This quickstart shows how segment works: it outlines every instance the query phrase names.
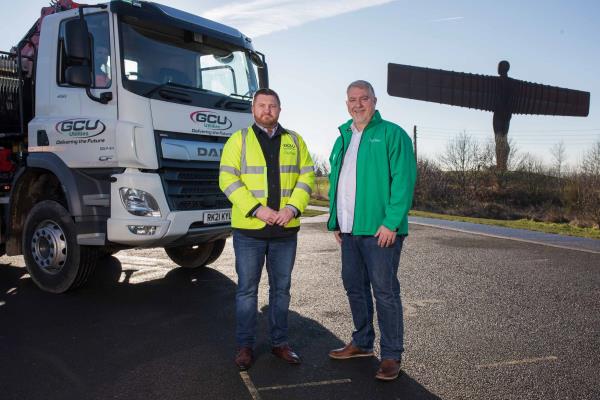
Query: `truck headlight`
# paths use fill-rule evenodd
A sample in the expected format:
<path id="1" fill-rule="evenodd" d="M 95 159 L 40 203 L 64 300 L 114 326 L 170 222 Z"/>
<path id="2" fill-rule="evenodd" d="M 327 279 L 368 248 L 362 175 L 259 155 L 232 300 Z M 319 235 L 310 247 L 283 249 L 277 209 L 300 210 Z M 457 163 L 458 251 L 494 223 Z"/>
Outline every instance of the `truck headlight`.
<path id="1" fill-rule="evenodd" d="M 128 228 L 131 233 L 138 235 L 143 235 L 150 236 L 155 234 L 158 227 L 157 226 L 139 225 L 128 225 Z"/>
<path id="2" fill-rule="evenodd" d="M 119 189 L 122 202 L 126 210 L 130 213 L 137 216 L 161 217 L 160 209 L 157 202 L 152 195 L 142 190 L 124 187 Z"/>

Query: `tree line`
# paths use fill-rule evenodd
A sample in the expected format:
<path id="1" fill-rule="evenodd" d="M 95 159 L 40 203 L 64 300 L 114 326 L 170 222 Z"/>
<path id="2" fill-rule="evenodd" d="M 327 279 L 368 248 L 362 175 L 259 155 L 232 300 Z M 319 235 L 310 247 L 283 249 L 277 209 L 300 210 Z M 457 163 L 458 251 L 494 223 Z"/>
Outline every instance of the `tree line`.
<path id="1" fill-rule="evenodd" d="M 508 161 L 508 171 L 502 172 L 495 167 L 495 151 L 493 141 L 482 143 L 463 131 L 448 141 L 443 152 L 433 158 L 421 157 L 417 160 L 418 175 L 413 204 L 413 208 L 418 210 L 474 217 L 501 219 L 528 219 L 545 222 L 568 223 L 583 227 L 600 227 L 600 140 L 587 150 L 577 165 L 567 165 L 566 160 L 566 147 L 564 142 L 559 142 L 550 148 L 551 164 L 547 165 L 539 158 L 529 153 L 520 151 L 515 143 L 510 143 L 511 152 Z M 327 198 L 329 166 L 326 158 L 313 154 L 316 173 L 318 177 L 315 198 Z"/>

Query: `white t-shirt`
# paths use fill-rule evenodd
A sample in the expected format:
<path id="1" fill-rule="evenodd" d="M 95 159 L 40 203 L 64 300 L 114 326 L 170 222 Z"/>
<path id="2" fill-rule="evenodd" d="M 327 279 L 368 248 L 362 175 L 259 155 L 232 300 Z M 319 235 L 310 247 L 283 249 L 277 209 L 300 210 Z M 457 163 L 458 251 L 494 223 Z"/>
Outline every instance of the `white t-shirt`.
<path id="1" fill-rule="evenodd" d="M 362 134 L 362 131 L 358 131 L 353 123 L 351 126 L 352 132 L 351 141 L 344 157 L 337 188 L 337 218 L 341 233 L 352 233 L 354 213 L 356 190 L 356 170 L 357 156 Z"/>

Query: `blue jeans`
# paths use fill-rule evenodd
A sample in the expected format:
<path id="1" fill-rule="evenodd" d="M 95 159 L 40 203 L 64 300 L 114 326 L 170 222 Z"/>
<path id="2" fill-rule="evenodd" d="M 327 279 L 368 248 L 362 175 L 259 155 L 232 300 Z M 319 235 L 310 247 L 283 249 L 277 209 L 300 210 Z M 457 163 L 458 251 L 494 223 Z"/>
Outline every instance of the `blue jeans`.
<path id="1" fill-rule="evenodd" d="M 238 284 L 236 294 L 236 342 L 239 347 L 253 347 L 256 338 L 257 302 L 258 288 L 265 259 L 269 282 L 269 302 L 268 317 L 271 345 L 276 346 L 287 344 L 288 336 L 288 313 L 290 298 L 291 275 L 295 259 L 297 243 L 297 234 L 290 237 L 271 239 L 260 239 L 249 237 L 235 230 L 232 237 L 236 260 L 235 264 L 238 277 Z"/>
<path id="2" fill-rule="evenodd" d="M 349 301 L 355 329 L 352 336 L 352 344 L 364 350 L 369 351 L 373 349 L 375 334 L 373 326 L 373 295 L 376 302 L 376 307 L 381 338 L 381 358 L 400 360 L 403 350 L 403 314 L 400 293 L 400 285 L 397 275 L 404 236 L 397 236 L 394 244 L 390 247 L 382 248 L 377 245 L 377 238 L 373 236 L 356 236 L 349 234 L 342 234 L 342 279 Z"/>

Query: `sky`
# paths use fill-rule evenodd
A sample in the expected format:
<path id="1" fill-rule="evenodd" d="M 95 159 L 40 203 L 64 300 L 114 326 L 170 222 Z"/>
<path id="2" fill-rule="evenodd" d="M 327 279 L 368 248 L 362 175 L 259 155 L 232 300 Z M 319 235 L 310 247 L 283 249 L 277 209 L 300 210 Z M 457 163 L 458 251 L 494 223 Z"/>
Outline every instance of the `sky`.
<path id="1" fill-rule="evenodd" d="M 593 0 L 561 0 L 533 1 L 511 0 L 452 1 L 432 0 L 415 1 L 401 0 L 261 0 L 236 1 L 220 0 L 161 0 L 164 4 L 233 26 L 252 38 L 254 47 L 266 55 L 269 66 L 271 88 L 279 92 L 282 102 L 281 124 L 304 136 L 311 152 L 327 158 L 338 133 L 337 127 L 349 118 L 345 104 L 345 91 L 348 84 L 356 79 L 366 79 L 374 85 L 378 101 L 377 107 L 384 118 L 399 124 L 412 136 L 413 126 L 417 127 L 419 156 L 434 159 L 443 152 L 449 140 L 464 131 L 482 144 L 493 138 L 492 113 L 393 97 L 387 94 L 387 63 L 396 63 L 474 73 L 496 75 L 499 60 L 508 60 L 511 65 L 509 76 L 517 79 L 592 92 L 589 117 L 512 116 L 509 135 L 519 153 L 530 153 L 548 164 L 552 163 L 551 148 L 563 140 L 569 165 L 576 166 L 586 151 L 600 140 L 600 10 L 600 2 Z M 17 43 L 39 15 L 40 8 L 48 4 L 48 0 L 15 1 L 3 10 L 3 22 L 0 26 L 0 45 L 4 51 Z"/>

